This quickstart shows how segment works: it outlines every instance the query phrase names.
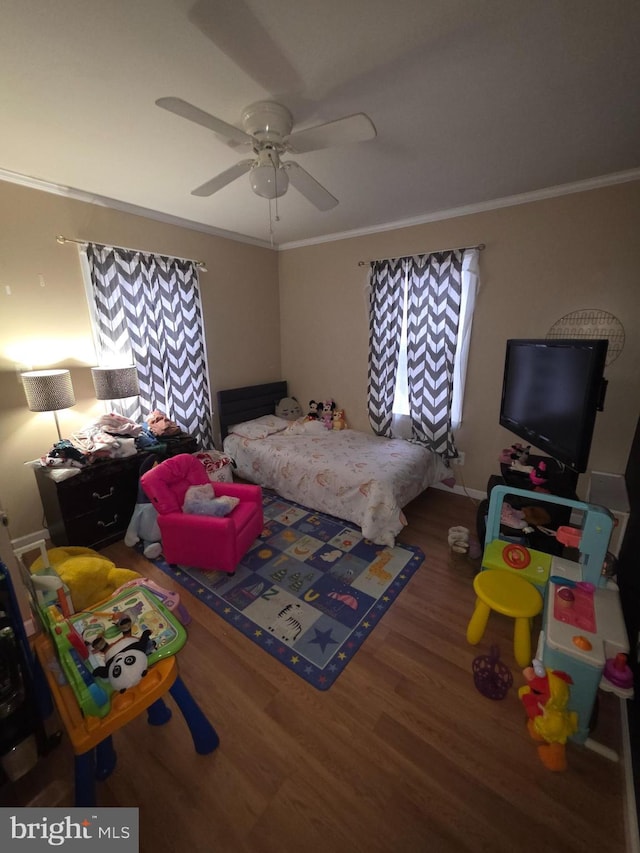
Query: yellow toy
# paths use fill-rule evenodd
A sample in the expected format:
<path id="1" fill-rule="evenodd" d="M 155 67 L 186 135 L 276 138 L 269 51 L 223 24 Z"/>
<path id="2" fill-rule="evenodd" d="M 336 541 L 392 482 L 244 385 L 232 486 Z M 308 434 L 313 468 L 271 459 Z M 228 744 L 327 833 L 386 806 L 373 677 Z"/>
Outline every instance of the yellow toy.
<path id="1" fill-rule="evenodd" d="M 336 409 L 332 415 L 332 429 L 337 430 L 347 429 L 348 425 L 345 418 L 344 410 Z"/>
<path id="2" fill-rule="evenodd" d="M 529 684 L 519 689 L 518 694 L 526 709 L 529 717 L 527 725 L 530 736 L 541 744 L 538 748 L 538 754 L 544 766 L 553 771 L 562 771 L 567 769 L 565 745 L 568 738 L 578 730 L 578 716 L 576 712 L 567 710 L 570 696 L 570 685 L 572 681 L 568 674 L 555 670 L 546 669 L 536 660 L 533 668 L 526 668 L 523 673 Z"/>
<path id="3" fill-rule="evenodd" d="M 117 568 L 113 562 L 106 557 L 91 549 L 82 547 L 67 546 L 59 548 L 53 548 L 46 551 L 49 563 L 69 589 L 75 612 L 84 610 L 110 596 L 123 584 L 141 577 L 137 572 L 128 569 Z M 34 573 L 45 567 L 41 556 L 31 566 L 30 571 Z"/>

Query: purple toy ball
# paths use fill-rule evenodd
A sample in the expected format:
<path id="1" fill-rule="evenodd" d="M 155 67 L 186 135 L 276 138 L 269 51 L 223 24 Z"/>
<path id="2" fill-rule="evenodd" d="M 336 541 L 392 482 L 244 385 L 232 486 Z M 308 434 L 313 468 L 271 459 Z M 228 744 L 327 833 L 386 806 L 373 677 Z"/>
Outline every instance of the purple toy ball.
<path id="1" fill-rule="evenodd" d="M 479 692 L 487 698 L 494 700 L 501 700 L 505 698 L 513 683 L 513 676 L 509 669 L 499 660 L 499 648 L 494 644 L 490 649 L 490 654 L 476 657 L 473 662 L 472 667 L 474 683 Z"/>

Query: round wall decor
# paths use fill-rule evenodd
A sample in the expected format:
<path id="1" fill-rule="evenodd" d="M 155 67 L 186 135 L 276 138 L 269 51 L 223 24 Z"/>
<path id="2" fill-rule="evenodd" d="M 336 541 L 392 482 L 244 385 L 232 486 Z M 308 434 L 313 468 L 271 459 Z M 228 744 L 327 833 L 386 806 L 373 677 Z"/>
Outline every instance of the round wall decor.
<path id="1" fill-rule="evenodd" d="M 606 365 L 610 364 L 618 358 L 624 348 L 625 338 L 625 333 L 623 325 L 613 314 L 597 309 L 581 309 L 565 315 L 555 322 L 546 335 L 547 339 L 568 339 L 575 338 L 608 339 L 608 347 L 606 359 Z"/>

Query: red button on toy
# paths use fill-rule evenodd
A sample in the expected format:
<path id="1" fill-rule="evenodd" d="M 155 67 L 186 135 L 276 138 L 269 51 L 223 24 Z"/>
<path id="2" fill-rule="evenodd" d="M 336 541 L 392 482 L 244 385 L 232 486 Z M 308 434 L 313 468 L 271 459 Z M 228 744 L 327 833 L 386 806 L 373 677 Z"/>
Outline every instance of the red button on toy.
<path id="1" fill-rule="evenodd" d="M 502 553 L 503 559 L 508 566 L 515 569 L 524 569 L 531 563 L 531 555 L 526 547 L 516 544 L 505 545 Z"/>

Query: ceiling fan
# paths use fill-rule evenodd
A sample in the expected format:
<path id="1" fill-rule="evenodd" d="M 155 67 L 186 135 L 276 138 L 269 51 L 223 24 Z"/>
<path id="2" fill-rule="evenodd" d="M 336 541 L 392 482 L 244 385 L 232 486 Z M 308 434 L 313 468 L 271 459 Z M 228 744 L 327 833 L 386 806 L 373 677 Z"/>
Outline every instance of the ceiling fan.
<path id="1" fill-rule="evenodd" d="M 192 191 L 193 196 L 210 196 L 244 174 L 249 173 L 251 188 L 257 195 L 269 199 L 277 198 L 285 194 L 290 183 L 319 210 L 326 211 L 336 206 L 339 201 L 302 167 L 292 160 L 282 161 L 281 156 L 288 153 L 305 153 L 333 146 L 375 139 L 376 130 L 369 117 L 362 113 L 351 115 L 292 133 L 293 123 L 292 115 L 286 107 L 274 101 L 259 101 L 245 108 L 241 116 L 242 129 L 228 123 L 177 97 L 164 97 L 156 100 L 157 106 L 211 130 L 232 148 L 249 147 L 255 156 L 240 161 Z"/>

